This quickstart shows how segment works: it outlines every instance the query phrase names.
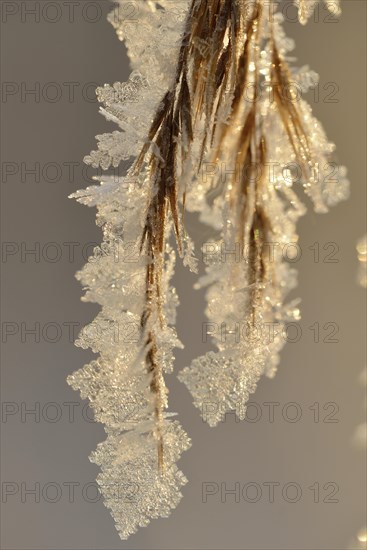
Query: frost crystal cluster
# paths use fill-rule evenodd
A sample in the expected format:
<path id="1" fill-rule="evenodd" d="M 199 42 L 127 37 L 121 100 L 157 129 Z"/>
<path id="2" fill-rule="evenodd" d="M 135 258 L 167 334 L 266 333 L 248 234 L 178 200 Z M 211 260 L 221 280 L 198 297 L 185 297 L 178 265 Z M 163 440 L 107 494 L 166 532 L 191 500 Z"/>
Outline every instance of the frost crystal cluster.
<path id="1" fill-rule="evenodd" d="M 307 67 L 295 69 L 289 56 L 294 44 L 283 32 L 281 14 L 276 12 L 277 3 L 267 0 L 140 0 L 133 3 L 119 0 L 108 18 L 126 45 L 132 68 L 129 80 L 96 89 L 102 114 L 119 127 L 113 133 L 97 136 L 98 148 L 85 158 L 86 163 L 106 171 L 106 176 L 96 177 L 100 183 L 72 195 L 81 203 L 97 207 L 97 222 L 103 232 L 103 241 L 78 276 L 85 289 L 84 300 L 100 304 L 101 310 L 96 319 L 82 331 L 77 344 L 98 354 L 96 359 L 69 377 L 69 384 L 90 400 L 96 419 L 105 425 L 107 438 L 90 457 L 101 468 L 98 483 L 123 539 L 154 518 L 167 516 L 179 502 L 186 479 L 176 466 L 182 452 L 190 447 L 190 439 L 169 411 L 164 375 L 173 370 L 173 348 L 182 346 L 175 331 L 175 314 L 179 299 L 171 283 L 177 254 L 190 271 L 197 273 L 198 264 L 185 222 L 185 211 L 196 212 L 211 231 L 211 241 L 202 247 L 207 270 L 195 286 L 207 288 L 207 322 L 222 326 L 221 334 L 212 335 L 217 349 L 197 358 L 179 374 L 207 422 L 214 427 L 229 410 L 235 410 L 240 418 L 245 417 L 246 403 L 261 375 L 274 376 L 283 342 L 280 328 L 299 317 L 298 301 L 287 302 L 287 295 L 296 285 L 296 273 L 284 258 L 283 247 L 297 242 L 296 222 L 306 211 L 300 197 L 302 189 L 320 213 L 349 195 L 345 169 L 332 163 L 333 147 L 303 96 L 317 81 L 317 75 Z M 317 0 L 295 0 L 301 24 L 307 22 Z M 122 178 L 110 172 L 126 160 L 130 167 Z"/>

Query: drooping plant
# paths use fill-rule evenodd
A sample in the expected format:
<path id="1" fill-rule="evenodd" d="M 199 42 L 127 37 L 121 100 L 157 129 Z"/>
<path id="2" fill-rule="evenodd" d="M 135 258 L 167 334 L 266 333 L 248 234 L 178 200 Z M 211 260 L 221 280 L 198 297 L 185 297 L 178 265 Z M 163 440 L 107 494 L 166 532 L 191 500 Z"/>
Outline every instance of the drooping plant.
<path id="1" fill-rule="evenodd" d="M 97 221 L 103 231 L 103 241 L 78 276 L 86 291 L 84 299 L 101 304 L 101 311 L 91 325 L 83 330 L 77 344 L 98 353 L 99 357 L 69 377 L 69 383 L 89 400 L 98 420 L 105 425 L 108 437 L 90 457 L 101 467 L 98 483 L 123 539 L 154 518 L 168 515 L 181 499 L 180 489 L 186 480 L 175 464 L 183 451 L 190 447 L 189 437 L 167 409 L 167 393 L 164 374 L 173 370 L 173 348 L 181 346 L 174 327 L 178 297 L 171 283 L 177 251 L 184 264 L 197 273 L 194 248 L 184 216 L 185 211 L 198 212 L 202 221 L 212 228 L 212 241 L 204 250 L 207 271 L 196 286 L 207 286 L 207 321 L 225 328 L 213 335 L 217 350 L 195 359 L 179 376 L 191 391 L 194 402 L 210 425 L 214 426 L 233 408 L 241 419 L 245 416 L 246 402 L 262 374 L 273 376 L 284 340 L 276 333 L 264 339 L 263 329 L 299 318 L 298 301 L 285 302 L 287 293 L 296 286 L 295 272 L 284 259 L 281 246 L 297 241 L 296 222 L 305 211 L 297 190 L 303 188 L 319 213 L 348 196 L 345 169 L 331 165 L 333 149 L 303 96 L 316 81 L 316 75 L 306 67 L 294 70 L 288 57 L 294 43 L 284 35 L 281 15 L 274 10 L 275 3 L 263 0 L 142 0 L 135 3 L 137 12 L 127 17 L 127 2 L 120 0 L 109 17 L 120 39 L 125 41 L 133 70 L 128 82 L 98 88 L 97 95 L 106 118 L 118 124 L 120 130 L 97 137 L 99 146 L 84 161 L 107 172 L 95 185 L 72 195 L 81 203 L 98 208 Z M 301 23 L 306 22 L 318 0 L 296 0 Z M 123 178 L 108 173 L 125 160 L 131 165 Z M 222 337 L 230 330 L 235 338 Z M 208 415 L 207 401 L 213 404 Z M 133 247 L 135 254 L 125 254 Z"/>

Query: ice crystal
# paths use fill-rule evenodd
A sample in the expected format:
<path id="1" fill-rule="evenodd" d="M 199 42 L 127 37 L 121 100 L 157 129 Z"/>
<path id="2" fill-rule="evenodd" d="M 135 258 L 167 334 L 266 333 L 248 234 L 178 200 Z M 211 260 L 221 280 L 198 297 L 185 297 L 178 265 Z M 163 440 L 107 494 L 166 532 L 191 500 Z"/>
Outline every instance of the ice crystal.
<path id="1" fill-rule="evenodd" d="M 100 178 L 99 184 L 78 192 L 73 196 L 83 204 L 97 207 L 97 223 L 103 228 L 103 244 L 95 249 L 87 264 L 77 276 L 85 290 L 84 300 L 101 304 L 101 312 L 80 334 L 77 345 L 91 349 L 100 356 L 68 378 L 69 383 L 81 392 L 81 397 L 89 399 L 97 420 L 103 423 L 108 434 L 106 442 L 100 444 L 90 459 L 102 467 L 98 482 L 106 504 L 111 511 L 121 538 L 126 538 L 140 526 L 146 526 L 152 518 L 168 515 L 181 499 L 180 489 L 187 481 L 176 465 L 181 453 L 190 446 L 189 438 L 167 411 L 167 394 L 163 374 L 173 369 L 173 348 L 181 346 L 174 328 L 178 297 L 170 282 L 174 272 L 175 252 L 167 242 L 173 226 L 169 221 L 162 228 L 162 244 L 154 246 L 152 234 L 148 243 L 142 236 L 147 223 L 147 205 L 157 193 L 148 185 L 151 168 L 147 163 L 136 174 L 132 168 L 124 178 L 106 175 Z M 139 69 L 134 69 L 128 81 L 96 89 L 98 100 L 103 106 L 101 112 L 119 125 L 120 130 L 97 137 L 99 148 L 84 159 L 87 163 L 106 170 L 120 165 L 121 161 L 136 158 L 147 139 L 152 118 L 171 76 L 172 64 L 168 57 L 175 57 L 173 39 L 179 41 L 180 33 L 176 15 L 173 25 L 172 15 L 154 2 L 141 2 L 139 24 L 143 24 L 146 41 L 142 42 L 142 29 L 115 18 L 123 10 L 123 3 L 109 16 L 120 36 L 124 34 L 134 67 L 139 59 Z M 186 237 L 185 262 L 195 268 L 192 242 Z M 158 30 L 161 34 L 161 55 L 157 43 L 154 50 L 153 37 L 157 42 Z M 164 48 L 165 39 L 169 48 Z"/>
<path id="2" fill-rule="evenodd" d="M 168 515 L 170 510 L 176 506 L 181 497 L 180 488 L 187 481 L 175 464 L 181 453 L 189 447 L 189 440 L 177 421 L 173 422 L 165 411 L 167 404 L 167 391 L 164 384 L 163 371 L 171 372 L 173 362 L 172 347 L 181 345 L 172 326 L 178 301 L 175 291 L 169 283 L 174 271 L 175 253 L 167 243 L 165 251 L 162 289 L 165 295 L 164 306 L 160 319 L 154 314 L 142 325 L 142 318 L 146 309 L 146 271 L 153 260 L 138 251 L 144 222 L 146 189 L 143 182 L 132 183 L 107 177 L 100 185 L 74 194 L 79 201 L 98 208 L 98 219 L 103 228 L 104 240 L 101 247 L 96 247 L 93 255 L 78 276 L 85 289 L 85 300 L 99 303 L 102 307 L 101 312 L 81 333 L 76 344 L 97 353 L 99 357 L 69 377 L 70 386 L 80 391 L 83 398 L 88 398 L 96 419 L 104 424 L 109 437 L 92 456 L 92 461 L 100 465 L 102 470 L 98 480 L 106 504 L 111 510 L 121 537 L 125 538 L 149 522 L 149 518 Z M 147 364 L 147 359 L 152 353 L 153 346 L 158 347 L 155 356 L 160 371 L 154 372 Z"/>
<path id="3" fill-rule="evenodd" d="M 210 61 L 197 79 L 205 79 L 204 110 L 208 115 L 203 125 L 201 157 L 195 161 L 199 165 L 198 186 L 187 197 L 187 208 L 200 212 L 202 221 L 213 227 L 213 241 L 204 245 L 203 253 L 207 263 L 206 272 L 196 287 L 207 287 L 207 302 L 208 332 L 218 350 L 198 358 L 178 376 L 188 387 L 205 420 L 211 425 L 217 424 L 229 410 L 235 410 L 241 419 L 245 415 L 247 397 L 254 391 L 261 375 L 274 376 L 279 360 L 279 354 L 286 340 L 284 336 L 288 323 L 299 320 L 298 299 L 286 303 L 287 295 L 295 285 L 296 275 L 283 252 L 297 245 L 296 223 L 306 210 L 300 199 L 299 189 L 303 189 L 312 201 L 317 212 L 327 212 L 328 208 L 347 198 L 349 185 L 344 167 L 338 167 L 333 161 L 334 145 L 328 141 L 321 125 L 315 118 L 303 95 L 317 83 L 317 75 L 306 67 L 296 70 L 287 56 L 295 45 L 284 34 L 281 14 L 268 18 L 266 10 L 255 10 L 249 19 L 246 2 L 233 5 L 234 14 L 224 1 L 213 34 L 217 39 L 207 43 L 212 59 L 225 59 L 229 69 L 218 79 L 218 72 L 209 77 Z M 300 11 L 305 6 L 299 2 Z"/>
<path id="4" fill-rule="evenodd" d="M 293 0 L 298 8 L 299 20 L 301 24 L 306 24 L 312 14 L 314 10 L 316 5 L 323 2 L 323 0 Z M 339 16 L 341 12 L 340 5 L 340 0 L 334 0 L 331 2 L 327 0 L 324 0 L 326 8 L 330 11 L 331 15 Z"/>
<path id="5" fill-rule="evenodd" d="M 195 287 L 207 287 L 208 328 L 217 349 L 195 359 L 179 376 L 191 390 L 195 404 L 212 427 L 231 409 L 244 419 L 247 401 L 261 375 L 275 375 L 287 323 L 299 320 L 298 300 L 287 301 L 287 295 L 296 285 L 296 273 L 284 256 L 284 249 L 297 243 L 296 223 L 306 210 L 300 198 L 302 188 L 320 213 L 349 195 L 345 169 L 333 164 L 333 147 L 303 96 L 317 81 L 317 75 L 307 67 L 294 68 L 289 53 L 295 46 L 282 29 L 282 17 L 271 10 L 265 0 L 141 0 L 133 3 L 118 0 L 108 19 L 126 46 L 133 70 L 128 80 L 97 88 L 101 113 L 119 127 L 113 132 L 97 136 L 97 149 L 84 158 L 86 163 L 107 171 L 127 160 L 130 166 L 125 176 L 101 175 L 94 185 L 73 195 L 80 203 L 97 208 L 97 223 L 103 231 L 103 242 L 95 248 L 86 266 L 77 275 L 85 290 L 84 300 L 100 304 L 100 314 L 81 332 L 76 345 L 90 349 L 99 356 L 67 379 L 91 403 L 96 419 L 105 425 L 107 440 L 100 444 L 90 459 L 102 468 L 97 482 L 123 539 L 154 518 L 168 515 L 180 500 L 185 477 L 175 466 L 182 452 L 190 446 L 189 439 L 168 409 L 168 393 L 163 376 L 173 370 L 174 348 L 182 346 L 175 331 L 177 295 L 172 283 L 177 250 L 182 263 L 195 273 L 199 270 L 194 244 L 186 229 L 184 210 L 199 212 L 202 221 L 212 229 L 212 241 L 203 245 L 206 268 Z M 302 24 L 309 18 L 317 0 L 295 0 Z"/>

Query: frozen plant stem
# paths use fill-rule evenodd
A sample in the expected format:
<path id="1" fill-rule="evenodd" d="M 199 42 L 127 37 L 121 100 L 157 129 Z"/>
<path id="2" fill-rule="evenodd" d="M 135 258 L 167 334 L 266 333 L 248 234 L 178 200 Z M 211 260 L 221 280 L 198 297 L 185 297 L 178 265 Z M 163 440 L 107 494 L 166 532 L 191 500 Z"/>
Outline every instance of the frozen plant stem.
<path id="1" fill-rule="evenodd" d="M 211 228 L 212 241 L 218 250 L 238 250 L 243 261 L 223 262 L 221 254 L 208 254 L 205 274 L 196 286 L 207 286 L 207 319 L 213 324 L 247 326 L 246 338 L 230 341 L 213 334 L 217 350 L 198 358 L 180 373 L 204 419 L 214 427 L 231 408 L 243 419 L 246 402 L 262 374 L 273 376 L 283 341 L 277 334 L 271 342 L 256 338 L 259 325 L 285 322 L 300 318 L 296 300 L 285 305 L 285 296 L 296 285 L 295 274 L 277 250 L 270 257 L 268 244 L 297 242 L 296 221 L 306 211 L 295 189 L 303 187 L 320 213 L 347 196 L 348 183 L 343 168 L 339 168 L 337 181 L 327 177 L 333 148 L 305 100 L 284 95 L 295 83 L 304 94 L 316 81 L 316 75 L 306 67 L 294 70 L 286 54 L 294 47 L 282 30 L 282 17 L 264 0 L 140 0 L 137 21 L 125 19 L 124 0 L 120 0 L 109 18 L 121 40 L 125 40 L 133 71 L 128 81 L 96 89 L 102 114 L 120 129 L 97 137 L 98 149 L 85 158 L 86 163 L 106 171 L 128 160 L 131 166 L 123 178 L 109 174 L 95 178 L 100 183 L 72 195 L 81 203 L 97 207 L 97 222 L 103 232 L 103 240 L 78 276 L 85 289 L 84 300 L 98 303 L 102 309 L 94 321 L 82 331 L 77 344 L 98 354 L 96 359 L 69 377 L 68 382 L 90 400 L 96 419 L 105 425 L 107 438 L 90 457 L 102 469 L 97 479 L 121 537 L 126 538 L 154 518 L 168 516 L 181 498 L 180 489 L 187 481 L 175 464 L 191 443 L 185 432 L 167 411 L 167 391 L 164 376 L 173 369 L 173 348 L 182 347 L 174 327 L 178 297 L 171 284 L 176 256 L 169 239 L 175 235 L 176 249 L 185 266 L 197 273 L 194 245 L 183 222 L 185 210 L 199 213 L 202 221 Z M 317 0 L 296 0 L 302 24 L 310 15 Z M 134 261 L 124 261 L 131 243 L 135 243 Z M 126 338 L 127 327 L 133 327 L 134 338 Z M 208 416 L 206 409 L 208 400 L 213 405 Z M 226 166 L 226 175 L 221 174 L 220 166 Z M 294 172 L 302 172 L 296 180 Z"/>
<path id="2" fill-rule="evenodd" d="M 199 42 L 208 44 L 205 61 L 200 63 L 196 73 L 199 84 L 192 86 L 194 97 L 193 104 L 200 103 L 202 120 L 194 128 L 194 136 L 201 136 L 198 157 L 193 164 L 199 168 L 199 190 L 187 201 L 188 207 L 201 213 L 202 220 L 213 226 L 212 242 L 217 250 L 235 251 L 242 260 L 228 261 L 221 252 L 207 255 L 207 275 L 202 277 L 198 286 L 207 286 L 207 315 L 210 326 L 235 327 L 235 339 L 219 330 L 212 336 L 218 350 L 195 359 L 190 367 L 184 369 L 179 377 L 188 387 L 205 420 L 214 427 L 228 411 L 235 410 L 240 419 L 245 418 L 247 401 L 262 374 L 273 376 L 277 365 L 279 352 L 283 346 L 282 330 L 287 322 L 299 320 L 298 300 L 284 304 L 287 293 L 295 287 L 295 272 L 283 258 L 280 246 L 274 253 L 269 247 L 273 242 L 283 246 L 297 242 L 296 221 L 306 212 L 295 188 L 302 187 L 312 200 L 317 212 L 326 212 L 329 206 L 348 196 L 348 186 L 344 168 L 336 167 L 337 179 L 329 177 L 334 146 L 328 142 L 320 124 L 312 115 L 310 107 L 294 93 L 300 89 L 303 93 L 316 82 L 316 76 L 306 67 L 298 71 L 291 68 L 286 54 L 294 45 L 284 34 L 281 17 L 263 0 L 255 2 L 219 0 L 206 5 L 206 13 Z M 279 326 L 277 334 L 265 338 L 264 329 L 271 326 Z M 208 178 L 207 166 L 215 167 Z M 246 336 L 237 336 L 244 326 Z M 219 166 L 225 166 L 225 175 L 220 171 Z"/>

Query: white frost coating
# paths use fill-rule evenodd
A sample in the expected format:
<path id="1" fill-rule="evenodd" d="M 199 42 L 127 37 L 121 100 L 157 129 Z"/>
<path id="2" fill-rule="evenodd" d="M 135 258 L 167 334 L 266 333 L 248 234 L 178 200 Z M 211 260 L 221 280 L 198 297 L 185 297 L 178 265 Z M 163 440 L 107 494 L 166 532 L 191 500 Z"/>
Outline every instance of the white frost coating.
<path id="1" fill-rule="evenodd" d="M 96 178 L 97 184 L 73 195 L 80 203 L 97 208 L 97 223 L 103 230 L 103 241 L 77 276 L 85 290 L 83 300 L 100 304 L 101 312 L 82 332 L 76 344 L 99 355 L 96 359 L 67 378 L 70 385 L 90 401 L 96 419 L 104 424 L 107 436 L 90 458 L 102 468 L 97 481 L 122 539 L 157 517 L 166 517 L 179 502 L 186 477 L 175 466 L 182 452 L 190 447 L 189 438 L 167 410 L 167 392 L 163 374 L 173 371 L 174 347 L 182 347 L 174 328 L 178 298 L 171 283 L 177 253 L 167 241 L 175 233 L 180 257 L 193 273 L 198 271 L 193 242 L 185 231 L 183 210 L 196 211 L 212 230 L 211 240 L 202 246 L 207 270 L 195 287 L 207 287 L 207 317 L 216 350 L 196 359 L 180 375 L 207 423 L 214 427 L 229 410 L 235 410 L 240 419 L 246 415 L 246 403 L 262 375 L 274 376 L 284 342 L 283 330 L 287 323 L 299 320 L 298 300 L 287 301 L 287 294 L 296 287 L 297 272 L 285 260 L 283 248 L 298 242 L 296 223 L 306 210 L 299 197 L 303 189 L 313 203 L 316 211 L 323 212 L 349 195 L 345 169 L 332 163 L 333 144 L 329 143 L 321 125 L 314 117 L 303 95 L 317 83 L 317 75 L 307 67 L 292 68 L 288 55 L 295 45 L 285 35 L 280 14 L 267 19 L 264 0 L 139 0 L 134 3 L 120 0 L 108 18 L 126 45 L 133 70 L 127 83 L 118 82 L 96 89 L 102 115 L 119 126 L 114 132 L 97 136 L 98 148 L 85 158 L 85 163 L 104 170 L 118 167 L 123 160 L 133 163 L 125 177 L 106 175 Z M 300 22 L 306 23 L 317 1 L 297 0 Z"/>
<path id="2" fill-rule="evenodd" d="M 308 21 L 312 15 L 317 4 L 321 4 L 324 3 L 326 8 L 330 13 L 330 15 L 338 17 L 341 12 L 340 4 L 340 0 L 294 0 L 295 5 L 298 7 L 299 20 L 301 24 L 305 25 Z"/>
<path id="3" fill-rule="evenodd" d="M 83 329 L 77 341 L 79 347 L 92 349 L 99 357 L 67 378 L 69 384 L 89 400 L 96 419 L 104 424 L 108 437 L 90 457 L 102 469 L 97 479 L 106 505 L 110 509 L 121 538 L 126 539 L 141 526 L 146 526 L 152 518 L 167 517 L 181 499 L 180 489 L 187 481 L 176 465 L 181 453 L 190 447 L 189 439 L 178 423 L 164 410 L 167 406 L 167 392 L 164 385 L 163 372 L 171 372 L 173 365 L 173 347 L 182 347 L 173 327 L 178 299 L 170 281 L 174 273 L 175 251 L 166 244 L 161 286 L 164 297 L 163 320 L 152 314 L 142 330 L 141 321 L 145 308 L 147 266 L 153 260 L 139 249 L 146 216 L 146 207 L 149 197 L 149 174 L 143 171 L 141 175 L 133 176 L 130 171 L 125 178 L 105 175 L 99 178 L 99 183 L 72 195 L 82 204 L 97 207 L 97 223 L 103 229 L 103 241 L 77 276 L 85 290 L 84 300 L 101 304 L 101 311 L 91 324 Z M 129 3 L 121 2 L 109 17 L 127 46 L 134 70 L 127 83 L 117 83 L 97 89 L 97 98 L 103 106 L 101 113 L 118 124 L 120 130 L 97 137 L 98 149 L 85 158 L 86 163 L 105 170 L 119 165 L 121 161 L 136 157 L 145 142 L 154 113 L 172 79 L 183 25 L 182 15 L 188 2 L 175 2 L 179 10 L 175 15 L 162 9 L 156 10 L 156 2 L 134 2 L 139 8 L 137 21 L 127 21 L 123 18 Z M 153 375 L 147 371 L 146 358 L 152 344 L 147 342 L 147 334 L 154 330 L 157 349 L 156 359 L 160 366 L 159 382 L 161 390 L 159 422 L 156 417 L 157 399 L 151 390 Z M 164 465 L 160 464 L 157 446 L 158 441 L 163 441 Z M 166 234 L 171 233 L 171 225 L 166 225 Z"/>
<path id="4" fill-rule="evenodd" d="M 190 447 L 189 440 L 177 421 L 172 422 L 166 414 L 161 422 L 165 453 L 164 472 L 159 472 L 157 457 L 157 433 L 153 418 L 154 404 L 150 390 L 151 376 L 146 370 L 140 326 L 140 319 L 144 306 L 146 264 L 150 260 L 137 252 L 136 244 L 141 236 L 145 207 L 146 188 L 141 184 L 107 179 L 100 185 L 75 194 L 79 201 L 98 208 L 98 223 L 103 227 L 104 239 L 101 247 L 96 247 L 94 254 L 78 276 L 85 289 L 84 301 L 98 302 L 103 308 L 91 324 L 83 329 L 76 345 L 91 349 L 100 356 L 68 378 L 69 384 L 81 393 L 82 398 L 88 398 L 96 419 L 104 424 L 109 437 L 90 458 L 103 470 L 97 479 L 107 506 L 111 511 L 121 538 L 126 538 L 140 526 L 146 526 L 151 518 L 166 517 L 172 508 L 176 507 L 181 497 L 180 488 L 187 481 L 175 465 L 181 453 Z M 169 282 L 174 270 L 175 252 L 167 246 L 164 287 L 166 294 L 166 323 L 158 335 L 159 360 L 163 370 L 171 372 L 173 362 L 172 348 L 181 346 L 174 329 L 167 324 L 174 322 L 177 297 Z"/>
<path id="5" fill-rule="evenodd" d="M 196 359 L 180 373 L 179 377 L 191 391 L 195 406 L 200 410 L 205 421 L 214 427 L 231 410 L 235 410 L 239 418 L 245 418 L 248 396 L 254 392 L 261 375 L 274 376 L 279 362 L 279 354 L 286 341 L 285 334 L 286 324 L 300 320 L 299 300 L 286 301 L 287 295 L 296 285 L 296 272 L 287 260 L 284 250 L 295 253 L 298 240 L 296 222 L 307 211 L 299 198 L 301 188 L 312 199 L 316 212 L 323 213 L 349 195 L 349 183 L 346 177 L 346 168 L 335 165 L 332 155 L 335 148 L 327 139 L 321 124 L 314 116 L 304 97 L 309 88 L 317 84 L 318 76 L 307 67 L 295 70 L 287 56 L 295 45 L 284 34 L 281 14 L 275 14 L 272 25 L 264 12 L 258 23 L 262 33 L 261 38 L 252 36 L 249 42 L 249 86 L 242 90 L 242 113 L 229 123 L 232 130 L 218 149 L 209 150 L 198 183 L 199 192 L 189 194 L 186 207 L 200 213 L 202 221 L 212 226 L 215 231 L 203 246 L 203 255 L 207 265 L 206 273 L 195 287 L 207 287 L 207 326 L 203 330 L 216 346 L 217 352 L 210 352 Z M 252 112 L 255 119 L 249 152 L 250 160 L 239 165 L 238 133 L 236 125 L 249 120 Z M 241 186 L 244 165 L 249 175 L 245 207 L 243 237 L 239 239 L 238 220 L 242 197 L 235 190 Z M 274 43 L 279 55 L 280 78 L 274 69 Z M 255 148 L 262 148 L 261 139 L 266 150 L 264 163 L 258 156 Z M 281 100 L 275 96 L 276 88 L 283 90 Z M 254 101 L 254 88 L 258 92 Z M 256 166 L 252 173 L 251 163 Z"/>

